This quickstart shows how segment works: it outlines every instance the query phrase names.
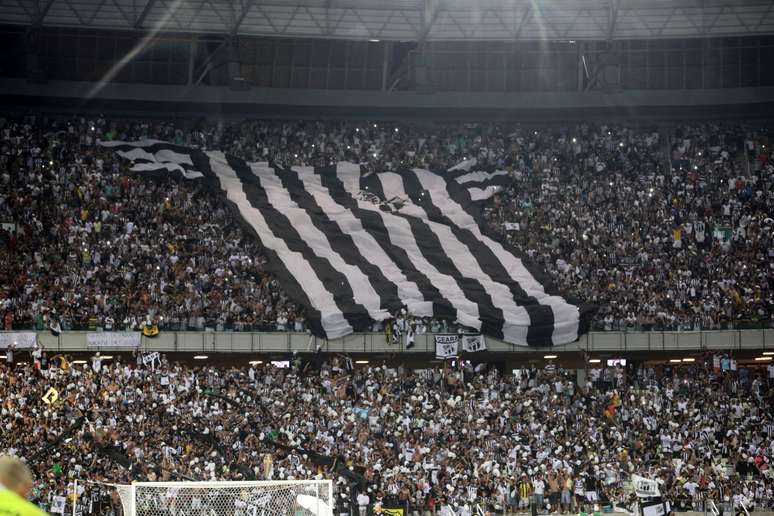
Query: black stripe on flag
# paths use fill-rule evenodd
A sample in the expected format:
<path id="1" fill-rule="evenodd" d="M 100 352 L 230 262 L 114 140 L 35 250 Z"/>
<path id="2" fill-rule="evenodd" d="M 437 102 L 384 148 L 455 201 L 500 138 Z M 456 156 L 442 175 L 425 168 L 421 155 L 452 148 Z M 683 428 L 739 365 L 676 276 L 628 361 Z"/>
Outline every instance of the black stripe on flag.
<path id="1" fill-rule="evenodd" d="M 479 317 L 482 322 L 481 332 L 501 339 L 504 319 L 502 310 L 494 306 L 492 299 L 483 286 L 478 280 L 467 276 L 460 271 L 446 253 L 442 242 L 429 226 L 423 221 L 411 216 L 401 215 L 410 223 L 420 249 L 427 260 L 443 273 L 453 277 L 466 297 L 477 304 L 479 308 Z M 461 237 L 460 229 L 441 214 L 437 207 L 431 204 L 429 195 L 422 195 L 424 189 L 412 171 L 402 171 L 398 174 L 403 178 L 405 189 L 414 203 L 425 210 L 430 220 L 446 225 L 463 245 L 470 247 Z M 474 258 L 478 254 L 475 250 L 471 249 Z M 482 267 L 485 272 L 487 267 Z"/>
<path id="2" fill-rule="evenodd" d="M 530 318 L 530 325 L 528 329 L 527 340 L 528 345 L 551 345 L 555 322 L 553 310 L 550 306 L 540 304 L 536 298 L 529 296 L 517 282 L 502 268 L 498 259 L 494 257 L 492 261 L 500 266 L 491 270 L 490 274 L 495 274 L 498 282 L 508 285 L 514 295 L 514 299 L 525 308 Z M 447 191 L 450 197 L 461 206 L 475 221 L 479 229 L 480 233 L 501 244 L 505 250 L 517 257 L 522 256 L 515 249 L 502 239 L 491 234 L 482 222 L 480 214 L 479 203 L 472 201 L 466 184 L 459 184 L 455 181 L 448 181 L 447 186 Z M 543 286 L 546 293 L 551 294 L 556 292 L 550 279 L 540 267 L 536 267 L 531 261 L 522 258 L 522 262 L 529 273 Z M 491 252 L 488 246 L 480 244 L 477 248 L 483 252 Z M 580 322 L 584 321 L 582 310 Z"/>
<path id="3" fill-rule="evenodd" d="M 476 259 L 483 270 L 496 282 L 507 286 L 511 293 L 516 304 L 523 306 L 530 318 L 530 324 L 527 335 L 528 343 L 532 345 L 550 345 L 554 326 L 554 320 L 553 311 L 550 306 L 542 305 L 533 296 L 529 296 L 522 287 L 503 266 L 499 259 L 495 256 L 490 247 L 481 242 L 470 230 L 460 227 L 446 217 L 437 205 L 433 203 L 429 194 L 422 196 L 417 193 L 422 191 L 422 185 L 413 170 L 405 170 L 400 173 L 411 187 L 406 189 L 410 194 L 413 202 L 421 206 L 432 220 L 448 226 L 459 240 L 466 245 Z M 464 208 L 477 205 L 470 198 L 466 188 L 450 180 L 447 184 L 447 190 L 451 198 Z M 478 213 L 468 211 L 469 215 L 475 220 L 482 234 L 488 236 L 480 221 Z"/>
<path id="4" fill-rule="evenodd" d="M 376 240 L 383 250 L 399 267 L 408 280 L 416 284 L 423 297 L 433 302 L 433 317 L 451 320 L 456 319 L 456 311 L 450 302 L 443 297 L 440 292 L 425 275 L 415 267 L 405 250 L 393 244 L 390 239 L 388 231 L 381 216 L 377 212 L 360 209 L 356 200 L 348 193 L 336 174 L 335 167 L 327 167 L 319 170 L 322 184 L 327 189 L 334 201 L 348 209 L 361 223 L 364 229 Z M 361 183 L 364 189 L 368 185 L 368 192 L 383 196 L 380 181 L 369 181 L 377 178 L 374 174 Z"/>
<path id="5" fill-rule="evenodd" d="M 301 254 L 314 270 L 316 275 L 328 291 L 333 294 L 337 305 L 352 328 L 356 331 L 365 331 L 370 330 L 372 320 L 366 308 L 355 302 L 352 290 L 346 276 L 334 268 L 328 260 L 317 256 L 314 251 L 300 236 L 291 221 L 271 204 L 259 179 L 244 161 L 227 155 L 228 164 L 235 171 L 242 184 L 242 188 L 251 204 L 262 213 L 273 233 L 284 241 L 288 248 Z"/>
<path id="6" fill-rule="evenodd" d="M 313 307 L 305 291 L 285 267 L 282 261 L 273 249 L 264 245 L 259 233 L 252 226 L 242 219 L 240 214 L 238 218 L 246 230 L 256 238 L 261 245 L 261 249 L 268 259 L 267 270 L 279 279 L 288 295 L 298 304 L 304 306 L 307 316 L 307 322 L 312 333 L 316 335 L 326 335 L 321 323 L 321 313 Z M 194 164 L 205 176 L 205 180 L 212 182 L 212 187 L 220 191 L 220 187 L 216 175 L 211 169 L 209 157 L 203 153 L 195 152 L 190 155 Z M 229 206 L 239 214 L 238 208 L 232 201 L 225 199 Z"/>
<path id="7" fill-rule="evenodd" d="M 292 199 L 301 208 L 311 214 L 310 218 L 313 224 L 327 239 L 332 249 L 341 256 L 345 262 L 359 268 L 368 279 L 380 298 L 380 306 L 394 312 L 403 307 L 399 298 L 397 286 L 386 278 L 379 268 L 367 261 L 359 251 L 351 236 L 341 231 L 337 223 L 331 220 L 313 197 L 306 189 L 297 172 L 291 169 L 280 169 L 275 166 L 275 172 Z"/>

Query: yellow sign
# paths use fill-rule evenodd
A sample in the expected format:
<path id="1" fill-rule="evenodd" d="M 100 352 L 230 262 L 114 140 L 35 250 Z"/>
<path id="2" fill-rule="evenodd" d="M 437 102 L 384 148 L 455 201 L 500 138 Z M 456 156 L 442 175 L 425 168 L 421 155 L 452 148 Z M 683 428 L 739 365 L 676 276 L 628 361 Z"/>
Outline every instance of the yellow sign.
<path id="1" fill-rule="evenodd" d="M 59 393 L 57 389 L 51 387 L 42 398 L 42 401 L 47 404 L 50 405 L 56 402 L 59 397 Z"/>
<path id="2" fill-rule="evenodd" d="M 382 515 L 387 516 L 404 516 L 404 509 L 402 508 L 382 508 L 381 513 Z"/>

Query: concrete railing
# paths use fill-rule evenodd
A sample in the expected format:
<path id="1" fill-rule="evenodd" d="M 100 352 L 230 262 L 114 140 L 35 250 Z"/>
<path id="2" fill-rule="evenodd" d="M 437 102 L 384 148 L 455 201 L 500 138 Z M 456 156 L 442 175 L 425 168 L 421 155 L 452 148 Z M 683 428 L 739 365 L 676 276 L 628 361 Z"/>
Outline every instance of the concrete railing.
<path id="1" fill-rule="evenodd" d="M 142 347 L 149 351 L 195 353 L 200 352 L 223 353 L 274 353 L 294 351 L 301 352 L 314 351 L 319 343 L 325 352 L 370 353 L 399 352 L 414 354 L 434 352 L 434 343 L 432 334 L 417 335 L 413 349 L 406 350 L 404 345 L 387 345 L 384 333 L 361 333 L 334 340 L 320 339 L 305 333 L 284 332 L 186 332 L 162 331 L 156 338 L 142 338 Z M 774 350 L 774 329 L 734 330 L 689 332 L 593 332 L 583 336 L 577 342 L 551 348 L 519 347 L 491 338 L 486 339 L 488 352 L 513 353 L 552 351 L 627 352 L 660 351 L 735 350 Z M 73 331 L 54 336 L 49 332 L 37 332 L 38 342 L 51 351 L 73 352 L 100 349 L 87 346 L 87 332 Z M 110 348 L 116 351 L 127 350 L 132 348 Z"/>

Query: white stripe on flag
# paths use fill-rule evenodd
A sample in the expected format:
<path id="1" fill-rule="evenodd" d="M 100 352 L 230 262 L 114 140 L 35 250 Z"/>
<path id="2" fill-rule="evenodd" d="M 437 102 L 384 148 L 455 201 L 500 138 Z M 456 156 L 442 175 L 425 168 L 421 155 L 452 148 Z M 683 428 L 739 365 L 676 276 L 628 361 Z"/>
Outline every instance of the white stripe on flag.
<path id="1" fill-rule="evenodd" d="M 491 185 L 483 189 L 477 187 L 469 188 L 467 190 L 470 196 L 472 201 L 478 201 L 485 200 L 490 198 L 500 190 L 496 185 Z"/>
<path id="2" fill-rule="evenodd" d="M 468 171 L 477 164 L 477 158 L 472 158 L 463 161 L 454 166 L 449 169 L 449 171 L 455 171 L 459 170 Z"/>
<path id="3" fill-rule="evenodd" d="M 301 166 L 294 169 L 304 184 L 304 188 L 310 193 L 328 218 L 336 223 L 343 233 L 348 234 L 362 256 L 381 271 L 385 278 L 397 286 L 398 294 L 401 301 L 413 315 L 424 317 L 433 316 L 432 301 L 426 301 L 415 283 L 407 279 L 401 270 L 385 252 L 376 240 L 364 229 L 360 220 L 354 216 L 350 210 L 336 202 L 322 183 L 319 175 L 314 173 L 314 168 Z"/>
<path id="4" fill-rule="evenodd" d="M 561 297 L 547 295 L 542 284 L 535 279 L 526 268 L 521 260 L 503 248 L 501 244 L 482 234 L 474 218 L 450 197 L 443 178 L 426 170 L 420 169 L 412 169 L 425 190 L 430 193 L 434 205 L 438 207 L 447 218 L 460 227 L 470 230 L 478 240 L 489 247 L 513 279 L 518 282 L 524 291 L 543 305 L 551 306 L 554 316 L 555 324 L 552 339 L 555 344 L 576 341 L 578 334 L 580 316 L 578 307 L 569 304 Z"/>
<path id="5" fill-rule="evenodd" d="M 117 150 L 117 154 L 127 159 L 132 160 L 141 159 L 163 163 L 164 162 L 170 162 L 178 164 L 182 164 L 193 165 L 190 155 L 176 152 L 170 149 L 161 149 L 155 153 L 151 153 L 143 148 L 133 148 L 132 150 L 126 151 Z"/>
<path id="6" fill-rule="evenodd" d="M 462 184 L 469 182 L 481 182 L 493 179 L 495 177 L 504 175 L 508 175 L 509 171 L 500 170 L 492 173 L 482 172 L 483 171 L 475 172 L 471 172 L 467 174 L 460 176 L 455 179 L 456 182 Z"/>
<path id="7" fill-rule="evenodd" d="M 376 321 L 383 321 L 392 317 L 388 310 L 380 307 L 380 297 L 366 275 L 356 266 L 348 263 L 332 248 L 327 236 L 316 227 L 307 211 L 299 206 L 291 197 L 273 168 L 265 162 L 258 163 L 249 163 L 250 168 L 259 179 L 269 201 L 275 209 L 282 213 L 293 223 L 293 227 L 316 255 L 327 260 L 337 270 L 343 273 L 350 285 L 354 301 L 366 308 L 371 318 Z"/>
<path id="8" fill-rule="evenodd" d="M 357 202 L 358 208 L 374 212 L 382 218 L 384 225 L 387 229 L 392 244 L 405 250 L 415 268 L 429 279 L 433 286 L 438 289 L 442 296 L 449 301 L 458 312 L 458 321 L 465 326 L 480 330 L 481 326 L 477 304 L 468 300 L 464 295 L 454 279 L 442 273 L 426 260 L 418 247 L 408 222 L 403 218 L 382 211 L 372 203 L 358 200 L 357 195 L 359 191 L 359 166 L 356 171 L 358 180 L 353 179 L 354 174 L 353 168 L 340 165 L 337 169 L 337 175 L 347 191 Z"/>
<path id="9" fill-rule="evenodd" d="M 530 318 L 525 308 L 515 303 L 511 292 L 507 286 L 493 280 L 487 273 L 483 271 L 478 261 L 472 254 L 468 246 L 458 240 L 449 226 L 432 221 L 423 209 L 418 205 L 407 203 L 401 208 L 400 213 L 416 217 L 422 220 L 435 233 L 445 250 L 447 255 L 462 276 L 477 280 L 492 300 L 493 305 L 502 311 L 506 323 L 503 327 L 504 336 L 511 342 L 526 342 Z M 398 174 L 392 173 L 379 173 L 386 199 L 395 196 L 403 198 L 408 197 L 402 177 Z"/>
<path id="10" fill-rule="evenodd" d="M 264 246 L 275 251 L 285 267 L 300 285 L 312 305 L 321 315 L 321 324 L 328 338 L 336 338 L 351 334 L 353 330 L 337 305 L 333 296 L 320 281 L 315 271 L 302 254 L 290 250 L 281 236 L 274 235 L 259 209 L 255 208 L 247 198 L 244 192 L 241 181 L 228 163 L 222 152 L 213 151 L 205 153 L 210 159 L 210 164 L 229 200 L 236 204 L 242 216 L 257 232 Z"/>
<path id="11" fill-rule="evenodd" d="M 155 153 L 149 152 L 143 148 L 133 148 L 132 150 L 126 151 L 118 150 L 117 154 L 131 161 L 144 160 L 150 163 L 137 163 L 132 166 L 132 170 L 141 172 L 146 171 L 155 171 L 163 169 L 170 171 L 179 171 L 187 179 L 194 179 L 203 177 L 203 173 L 193 170 L 186 170 L 181 164 L 193 165 L 190 155 L 186 154 L 178 153 L 169 149 L 162 149 Z"/>

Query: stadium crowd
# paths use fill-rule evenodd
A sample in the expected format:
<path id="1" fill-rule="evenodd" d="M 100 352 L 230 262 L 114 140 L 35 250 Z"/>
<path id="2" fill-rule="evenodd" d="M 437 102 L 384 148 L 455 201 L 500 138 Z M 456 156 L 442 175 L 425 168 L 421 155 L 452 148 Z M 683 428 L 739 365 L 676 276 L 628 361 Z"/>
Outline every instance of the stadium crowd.
<path id="1" fill-rule="evenodd" d="M 701 509 L 707 499 L 755 508 L 772 507 L 774 480 L 770 467 L 774 451 L 774 366 L 756 370 L 737 365 L 732 357 L 705 355 L 690 365 L 649 367 L 643 364 L 589 369 L 584 377 L 559 369 L 526 369 L 512 372 L 466 363 L 421 370 L 374 364 L 354 368 L 347 357 L 290 358 L 285 367 L 262 365 L 229 368 L 171 363 L 164 357 L 148 366 L 141 360 L 91 358 L 90 364 L 76 364 L 64 356 L 49 357 L 39 348 L 25 365 L 26 353 L 17 352 L 11 363 L 0 365 L 0 393 L 3 427 L 0 436 L 0 452 L 23 457 L 37 474 L 33 499 L 49 509 L 55 498 L 65 497 L 70 512 L 74 498 L 83 514 L 112 514 L 120 504 L 109 488 L 84 481 L 113 481 L 334 479 L 337 504 L 342 511 L 402 506 L 419 515 L 453 505 L 457 514 L 468 514 L 476 504 L 500 514 L 524 512 L 532 502 L 540 512 L 568 512 L 612 505 L 631 508 L 633 473 L 659 482 L 660 492 L 679 507 Z M 57 398 L 42 399 L 51 387 L 57 390 Z"/>
<path id="2" fill-rule="evenodd" d="M 0 307 L 4 328 L 46 328 L 54 321 L 64 329 L 137 329 L 148 319 L 167 329 L 305 330 L 304 315 L 266 271 L 260 250 L 219 196 L 197 182 L 144 177 L 128 172 L 126 162 L 96 144 L 98 140 L 161 139 L 188 146 L 223 150 L 249 160 L 267 159 L 290 165 L 318 165 L 344 160 L 359 162 L 369 171 L 421 166 L 441 173 L 458 162 L 475 158 L 480 166 L 510 170 L 513 182 L 484 206 L 484 219 L 518 250 L 546 267 L 561 291 L 600 305 L 594 329 L 705 329 L 770 326 L 774 309 L 774 187 L 770 132 L 734 125 L 699 125 L 668 130 L 585 125 L 560 128 L 535 128 L 489 124 L 414 125 L 356 122 L 302 122 L 254 121 L 232 124 L 185 121 L 179 123 L 79 117 L 56 119 L 39 116 L 0 120 Z M 447 321 L 420 321 L 421 326 L 449 329 Z"/>

